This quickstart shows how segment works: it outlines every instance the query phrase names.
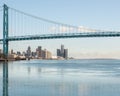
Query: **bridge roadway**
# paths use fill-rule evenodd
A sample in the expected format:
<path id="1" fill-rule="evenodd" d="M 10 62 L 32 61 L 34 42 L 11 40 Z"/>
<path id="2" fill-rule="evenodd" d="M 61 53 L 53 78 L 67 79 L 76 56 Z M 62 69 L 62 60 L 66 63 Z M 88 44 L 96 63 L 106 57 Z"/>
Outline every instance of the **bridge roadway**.
<path id="1" fill-rule="evenodd" d="M 60 33 L 56 34 L 58 33 L 54 34 L 47 34 L 37 35 L 33 35 L 19 36 L 12 36 L 8 37 L 8 39 L 6 40 L 11 41 L 16 41 L 25 40 L 29 40 L 44 39 L 53 39 L 62 38 L 60 39 L 65 38 L 78 38 L 93 37 L 119 37 L 120 36 L 120 32 L 85 32 L 83 33 Z M 3 39 L 0 39 L 0 41 L 3 41 Z"/>

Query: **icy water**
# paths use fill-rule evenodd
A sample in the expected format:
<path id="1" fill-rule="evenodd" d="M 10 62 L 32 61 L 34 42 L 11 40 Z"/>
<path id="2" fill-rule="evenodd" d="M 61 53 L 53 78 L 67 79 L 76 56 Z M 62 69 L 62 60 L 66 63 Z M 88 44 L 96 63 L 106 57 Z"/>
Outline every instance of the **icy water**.
<path id="1" fill-rule="evenodd" d="M 8 83 L 8 91 L 7 91 L 9 96 L 120 96 L 120 60 L 32 60 L 28 61 L 21 61 L 9 62 L 8 65 L 8 76 L 9 74 Z M 3 63 L 0 63 L 0 96 L 3 96 L 3 88 L 4 90 L 3 83 Z"/>

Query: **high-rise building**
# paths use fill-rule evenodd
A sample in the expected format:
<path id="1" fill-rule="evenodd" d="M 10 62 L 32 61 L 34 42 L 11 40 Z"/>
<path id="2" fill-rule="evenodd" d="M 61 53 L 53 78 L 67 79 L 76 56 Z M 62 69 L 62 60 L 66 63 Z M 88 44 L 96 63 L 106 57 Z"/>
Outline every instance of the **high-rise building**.
<path id="1" fill-rule="evenodd" d="M 64 45 L 61 45 L 61 57 L 64 57 Z"/>
<path id="2" fill-rule="evenodd" d="M 64 58 L 67 59 L 68 57 L 68 49 L 64 49 Z"/>
<path id="3" fill-rule="evenodd" d="M 46 53 L 47 55 L 46 50 L 45 48 L 43 51 L 42 49 L 42 59 L 46 59 Z"/>
<path id="4" fill-rule="evenodd" d="M 52 57 L 52 53 L 49 51 L 47 51 L 47 59 L 51 59 Z"/>
<path id="5" fill-rule="evenodd" d="M 57 56 L 61 56 L 61 50 L 59 49 L 57 49 Z"/>
<path id="6" fill-rule="evenodd" d="M 36 50 L 37 57 L 40 57 L 38 58 L 42 57 L 42 48 L 43 47 L 39 46 L 38 47 Z"/>
<path id="7" fill-rule="evenodd" d="M 66 59 L 68 58 L 68 49 L 64 49 L 64 45 L 61 45 L 61 49 L 57 49 L 57 55 L 58 57 L 62 57 Z"/>
<path id="8" fill-rule="evenodd" d="M 32 52 L 31 54 L 33 58 L 34 57 L 35 59 L 36 53 L 36 52 Z"/>
<path id="9" fill-rule="evenodd" d="M 31 55 L 31 48 L 32 47 L 28 46 L 27 52 L 26 52 L 28 57 L 32 56 Z"/>
<path id="10" fill-rule="evenodd" d="M 13 54 L 13 48 L 11 51 L 11 54 Z"/>
<path id="11" fill-rule="evenodd" d="M 46 50 L 45 48 L 43 51 L 42 49 L 42 59 L 51 59 L 52 57 L 52 56 L 51 52 Z"/>

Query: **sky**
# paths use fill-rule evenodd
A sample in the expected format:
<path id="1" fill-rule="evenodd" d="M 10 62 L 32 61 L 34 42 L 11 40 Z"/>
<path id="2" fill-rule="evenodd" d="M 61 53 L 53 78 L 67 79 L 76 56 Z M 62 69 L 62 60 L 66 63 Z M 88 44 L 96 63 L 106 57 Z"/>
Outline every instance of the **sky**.
<path id="1" fill-rule="evenodd" d="M 0 0 L 0 6 L 2 6 L 4 2 L 5 3 L 9 6 L 11 7 L 36 16 L 45 18 L 51 20 L 67 24 L 77 26 L 84 26 L 89 28 L 107 30 L 120 31 L 120 21 L 119 23 L 120 18 L 120 14 L 119 10 L 120 8 L 119 3 L 120 5 L 120 0 Z M 64 44 L 65 48 L 68 48 L 69 52 L 69 57 L 82 58 L 119 58 L 120 60 L 120 39 L 119 37 L 116 37 L 112 38 L 80 38 L 70 39 L 42 40 L 28 41 L 16 42 L 12 42 L 11 41 L 9 50 L 13 49 L 13 50 L 17 51 L 21 51 L 26 50 L 29 45 L 33 51 L 35 50 L 37 46 L 42 46 L 44 50 L 44 48 L 45 48 L 53 53 L 53 55 L 56 55 L 56 48 L 60 48 L 61 44 Z"/>

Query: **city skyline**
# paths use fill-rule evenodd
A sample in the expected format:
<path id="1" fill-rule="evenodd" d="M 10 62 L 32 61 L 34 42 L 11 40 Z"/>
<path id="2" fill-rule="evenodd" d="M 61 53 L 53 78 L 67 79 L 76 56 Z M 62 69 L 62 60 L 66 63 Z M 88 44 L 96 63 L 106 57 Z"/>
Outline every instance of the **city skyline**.
<path id="1" fill-rule="evenodd" d="M 73 44 L 75 45 L 74 46 L 70 45 L 71 43 L 70 39 L 69 41 L 64 39 L 65 40 L 51 40 L 47 41 L 48 40 L 41 40 L 45 42 L 40 42 L 40 40 L 35 43 L 38 43 L 34 46 L 29 43 L 31 41 L 27 41 L 26 46 L 24 48 L 20 49 L 20 51 L 24 51 L 26 48 L 26 47 L 30 45 L 31 46 L 32 46 L 31 50 L 34 50 L 36 46 L 37 47 L 39 45 L 39 41 L 41 46 L 42 45 L 45 48 L 49 50 L 54 54 L 52 55 L 56 55 L 56 50 L 54 49 L 60 48 L 58 47 L 62 44 L 60 43 L 66 41 L 68 42 L 63 44 L 68 48 L 69 48 L 69 55 L 70 57 L 74 57 L 79 59 L 80 57 L 80 59 L 89 58 L 87 59 L 92 58 L 113 58 L 118 59 L 120 58 L 120 54 L 119 47 L 116 46 L 118 46 L 118 42 L 119 38 L 116 38 L 116 40 L 112 40 L 112 38 L 107 38 L 107 40 L 104 38 L 96 38 L 92 39 L 88 38 L 87 39 L 83 39 L 75 40 L 75 43 L 76 43 L 76 40 L 78 44 Z M 96 45 L 96 46 L 93 45 L 97 42 L 95 41 L 93 40 L 96 39 L 98 40 L 98 43 Z M 90 42 L 91 40 L 91 43 L 87 45 L 86 43 L 86 45 L 81 42 L 85 42 L 84 43 Z M 21 45 L 21 43 L 17 43 L 16 45 L 20 47 Z M 16 52 L 18 48 L 14 47 L 14 49 Z M 59 43 L 57 44 L 53 44 L 53 42 L 54 41 L 54 43 Z M 46 44 L 49 42 L 51 44 Z M 81 45 L 78 45 L 79 43 Z M 25 40 L 24 42 L 26 42 Z M 95 48 L 93 47 L 97 47 Z M 72 40 L 73 42 L 73 39 Z M 111 42 L 113 43 L 110 43 Z M 105 45 L 106 44 L 108 45 Z M 74 49 L 76 50 L 73 50 Z"/>
<path id="2" fill-rule="evenodd" d="M 30 58 L 35 59 L 52 59 L 52 53 L 46 49 L 44 49 L 46 48 L 42 49 L 42 46 L 38 46 L 35 50 L 34 48 L 34 51 L 31 50 L 31 46 L 29 46 L 25 49 L 27 50 L 22 51 L 22 52 L 18 50 L 18 51 L 15 52 L 12 48 L 11 51 L 9 53 L 8 57 L 11 58 L 15 59 L 18 58 L 23 58 L 21 59 L 25 58 L 24 59 Z"/>
<path id="3" fill-rule="evenodd" d="M 64 45 L 61 44 L 61 48 L 60 50 L 59 48 L 60 52 L 59 55 L 57 51 L 56 50 L 56 55 L 53 55 L 52 52 L 51 53 L 48 49 L 41 47 L 43 46 L 39 46 L 33 50 L 31 50 L 31 46 L 29 46 L 25 49 L 27 50 L 20 51 L 20 50 L 15 51 L 12 49 L 9 51 L 8 58 L 13 59 L 19 58 L 24 59 L 30 58 L 35 59 L 51 59 L 55 60 L 53 59 L 57 60 L 64 59 L 68 59 L 72 57 L 68 57 L 68 49 L 64 49 Z M 2 50 L 0 48 L 0 54 L 2 54 Z M 58 49 L 54 49 L 57 50 L 58 50 Z"/>
<path id="4" fill-rule="evenodd" d="M 22 1 L 5 0 L 1 0 L 1 6 L 5 3 L 9 6 L 23 11 L 28 13 L 32 13 L 34 15 L 46 18 L 54 21 L 58 21 L 64 23 L 79 26 L 85 26 L 91 28 L 107 30 L 115 30 L 119 31 L 120 29 L 119 25 L 120 27 L 119 19 L 120 15 L 118 11 L 120 1 L 116 0 L 115 1 L 111 0 L 112 1 L 106 0 L 99 0 L 101 1 L 95 0 L 88 1 L 84 0 L 75 0 L 67 1 L 69 0 L 63 1 L 65 0 L 57 1 L 56 0 L 50 1 L 42 1 L 36 0 L 36 2 L 27 0 L 26 1 L 20 0 Z M 21 49 L 19 50 L 24 50 L 28 45 L 33 46 L 38 46 L 40 42 L 44 47 L 48 49 L 49 48 L 54 55 L 55 53 L 56 52 L 52 49 L 56 49 L 63 41 L 64 43 L 64 45 L 68 47 L 70 51 L 70 56 L 73 56 L 77 58 L 120 58 L 120 47 L 119 43 L 120 39 L 118 38 L 86 38 L 82 39 L 78 38 L 77 39 L 73 39 L 53 40 L 47 40 L 31 41 L 28 43 L 25 42 L 27 41 L 20 42 L 22 43 L 17 42 L 13 43 L 10 43 L 10 45 L 9 52 L 11 48 L 12 49 L 16 50 L 19 48 Z M 25 5 L 28 3 L 29 3 L 27 6 Z M 18 47 L 16 49 L 16 46 L 20 46 Z M 2 47 L 2 46 L 0 47 L 1 49 Z M 31 7 L 32 5 L 32 9 Z M 44 8 L 44 12 L 43 10 Z"/>

